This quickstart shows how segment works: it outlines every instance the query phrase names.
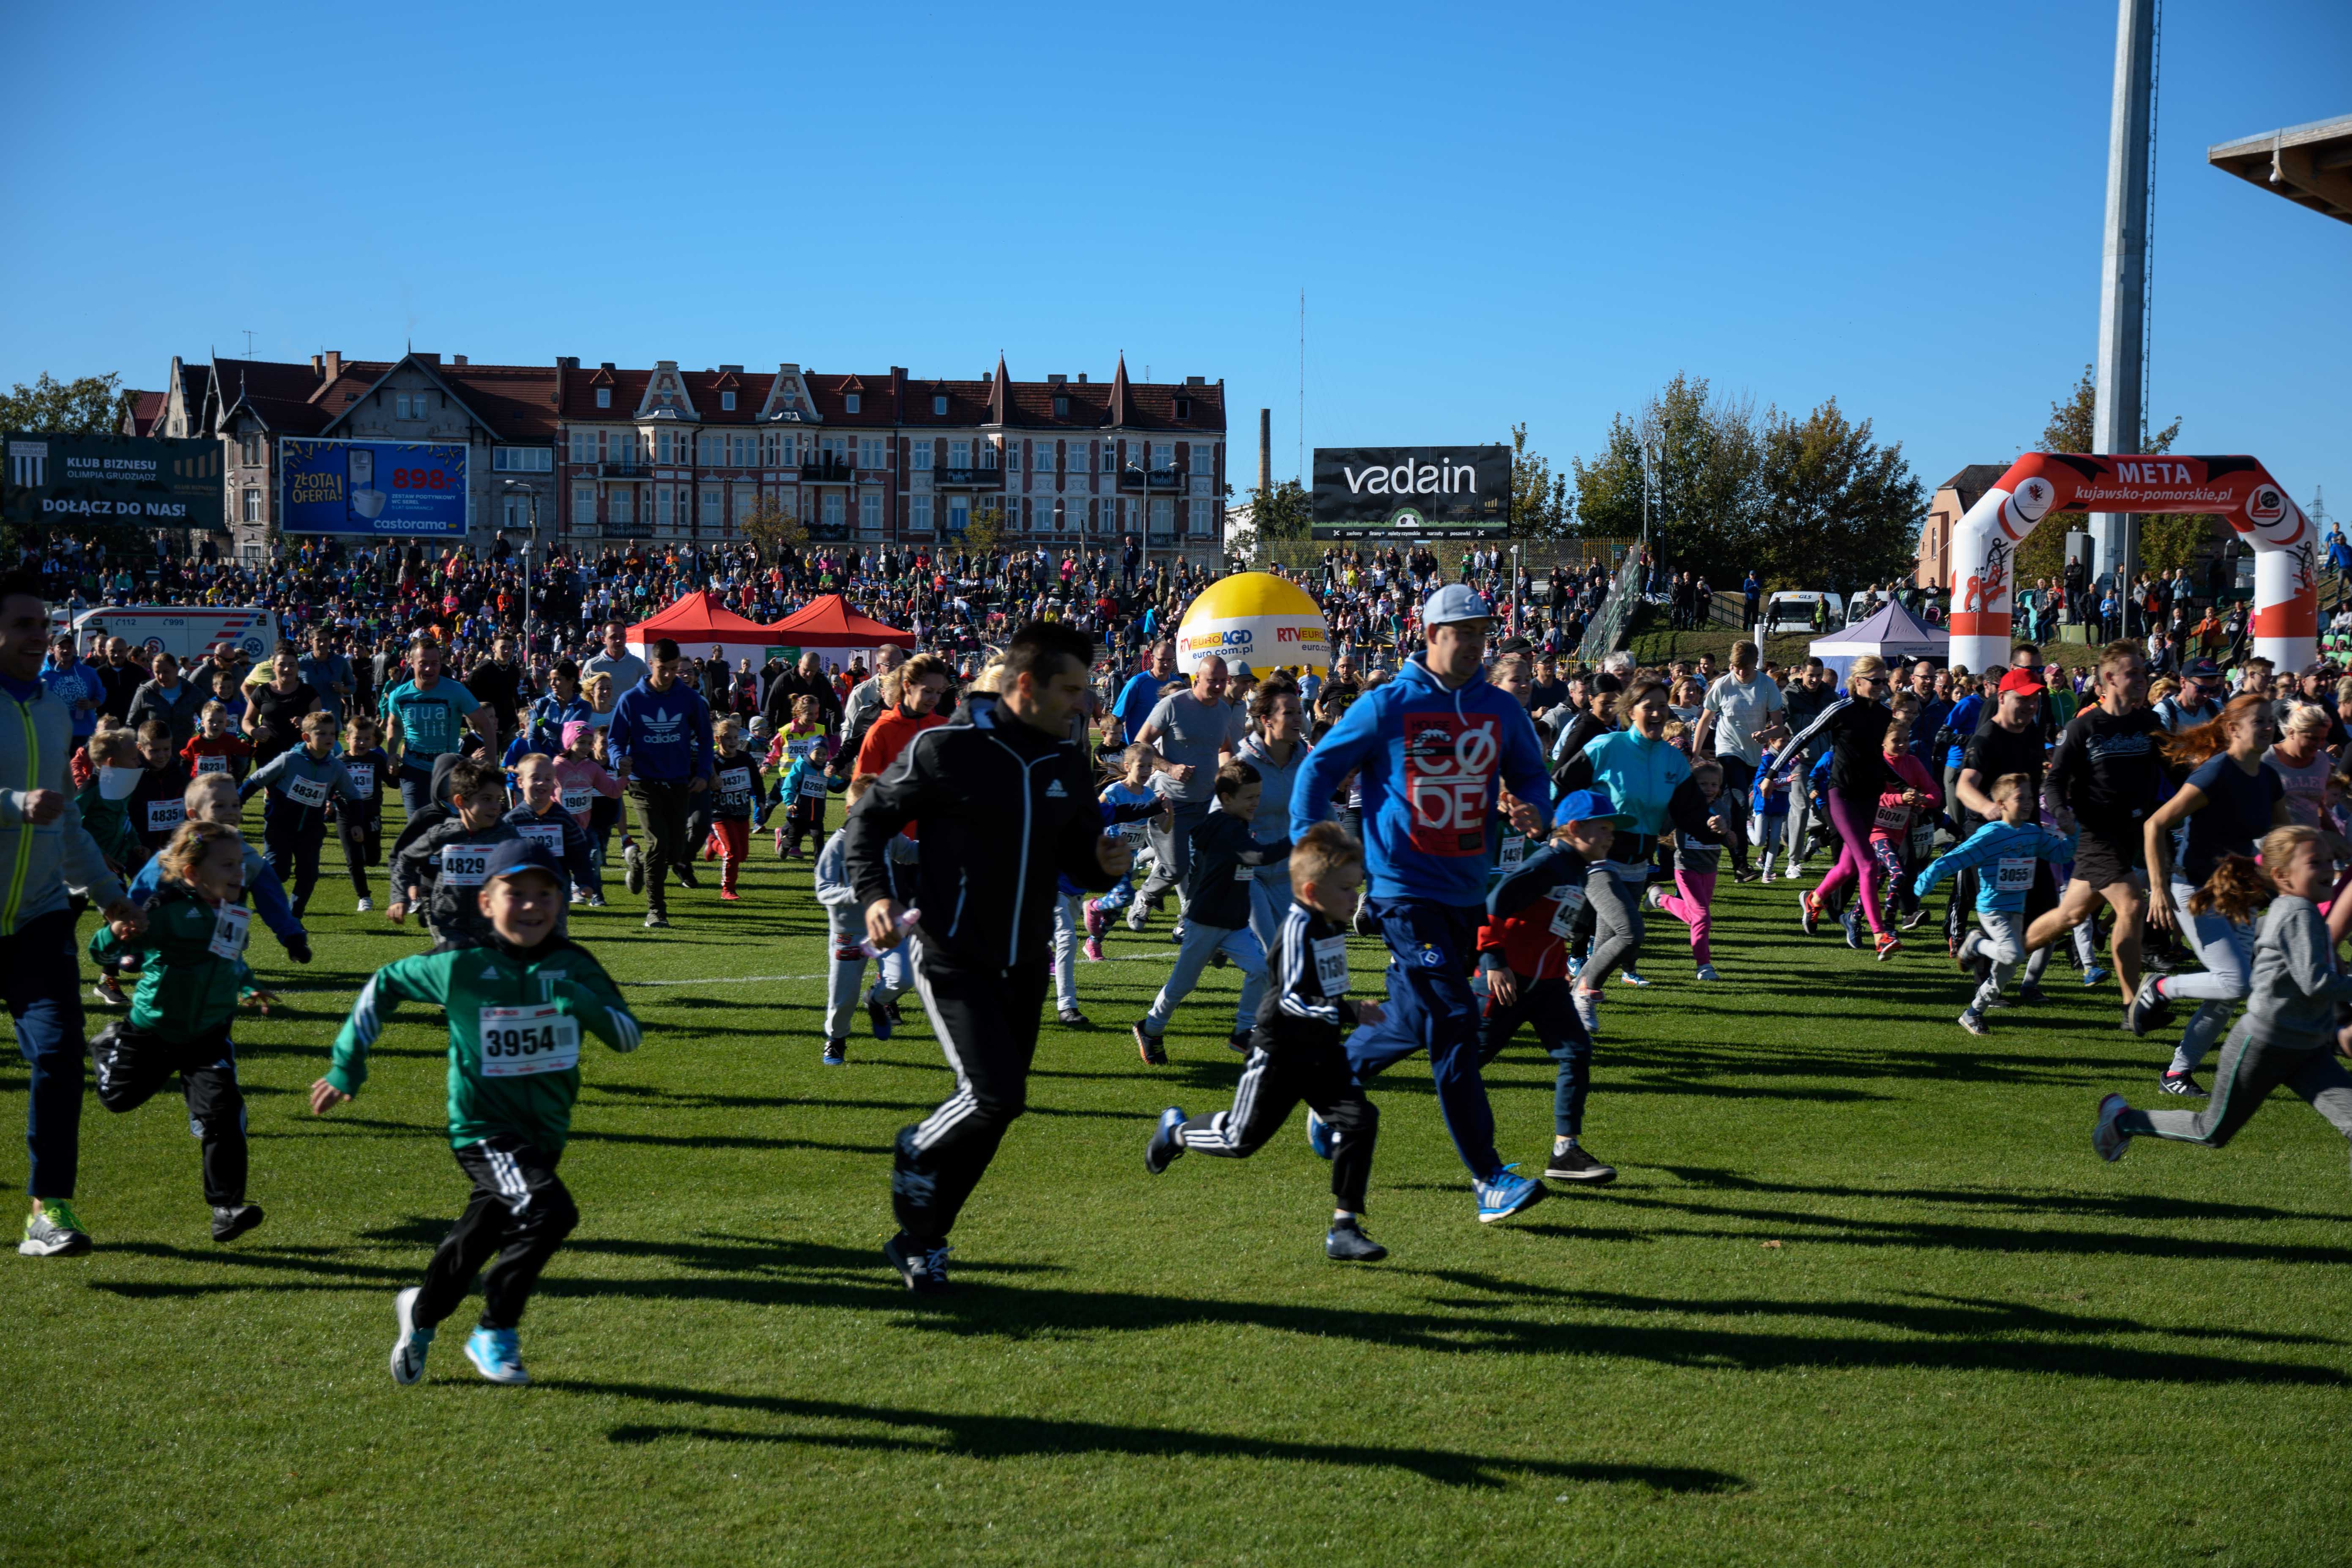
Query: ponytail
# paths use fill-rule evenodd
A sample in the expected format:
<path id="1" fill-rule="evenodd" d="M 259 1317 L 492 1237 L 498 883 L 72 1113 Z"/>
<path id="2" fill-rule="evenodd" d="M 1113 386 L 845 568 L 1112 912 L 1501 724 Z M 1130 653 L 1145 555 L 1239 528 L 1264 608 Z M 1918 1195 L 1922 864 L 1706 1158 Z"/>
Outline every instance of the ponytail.
<path id="1" fill-rule="evenodd" d="M 2253 858 L 2232 854 L 2222 857 L 2204 885 L 2188 899 L 2188 910 L 2192 915 L 2216 913 L 2234 924 L 2248 924 L 2260 906 L 2277 894 L 2270 876 Z"/>

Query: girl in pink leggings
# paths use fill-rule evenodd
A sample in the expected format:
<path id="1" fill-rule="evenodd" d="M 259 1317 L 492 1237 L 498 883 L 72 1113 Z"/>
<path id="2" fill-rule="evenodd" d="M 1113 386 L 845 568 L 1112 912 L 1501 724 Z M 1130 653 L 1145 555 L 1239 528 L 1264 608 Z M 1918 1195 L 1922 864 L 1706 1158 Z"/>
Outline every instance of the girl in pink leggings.
<path id="1" fill-rule="evenodd" d="M 1884 700 L 1889 684 L 1884 659 L 1866 654 L 1855 659 L 1847 676 L 1846 695 L 1827 706 L 1805 732 L 1792 739 L 1783 754 L 1792 762 L 1804 756 L 1807 742 L 1817 733 L 1830 739 L 1832 750 L 1825 798 L 1831 824 L 1843 846 L 1839 858 L 1815 889 L 1801 895 L 1801 927 L 1810 936 L 1827 910 L 1826 899 L 1850 878 L 1858 879 L 1864 914 L 1874 935 L 1875 954 L 1882 961 L 1900 950 L 1901 942 L 1885 922 L 1881 897 L 1882 873 L 1868 841 L 1883 793 L 1894 792 L 1911 806 L 1924 804 L 1926 797 L 1892 768 L 1882 744 L 1892 716 Z"/>
<path id="2" fill-rule="evenodd" d="M 1675 892 L 1669 895 L 1654 885 L 1647 889 L 1647 901 L 1654 907 L 1687 925 L 1698 981 L 1716 982 L 1719 977 L 1712 967 L 1709 940 L 1711 927 L 1710 906 L 1719 868 L 1720 846 L 1709 846 L 1678 831 L 1674 854 Z M 1690 778 L 1708 805 L 1712 817 L 1723 815 L 1717 804 L 1725 784 L 1721 767 L 1711 759 L 1694 763 Z"/>

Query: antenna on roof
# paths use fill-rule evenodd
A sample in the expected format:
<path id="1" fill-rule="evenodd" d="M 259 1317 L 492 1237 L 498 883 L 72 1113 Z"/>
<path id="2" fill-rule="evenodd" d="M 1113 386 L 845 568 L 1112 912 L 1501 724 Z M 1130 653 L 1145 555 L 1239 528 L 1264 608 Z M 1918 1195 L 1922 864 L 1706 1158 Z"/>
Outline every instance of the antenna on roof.
<path id="1" fill-rule="evenodd" d="M 248 360 L 252 357 L 254 331 L 250 329 L 243 329 L 244 334 L 247 340 L 246 353 L 246 356 Z"/>

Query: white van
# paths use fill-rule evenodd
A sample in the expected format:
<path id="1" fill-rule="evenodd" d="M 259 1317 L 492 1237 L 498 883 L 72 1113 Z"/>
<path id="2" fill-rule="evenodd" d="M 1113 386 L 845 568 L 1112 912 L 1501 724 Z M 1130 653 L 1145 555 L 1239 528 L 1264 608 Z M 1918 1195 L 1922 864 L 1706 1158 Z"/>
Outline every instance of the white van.
<path id="1" fill-rule="evenodd" d="M 1826 604 L 1823 630 L 1840 630 L 1845 623 L 1843 596 L 1835 593 L 1807 591 L 1783 591 L 1771 594 L 1762 612 L 1762 623 L 1757 629 L 1759 637 L 1812 632 L 1815 628 L 1816 606 Z"/>
<path id="2" fill-rule="evenodd" d="M 134 605 L 91 609 L 69 619 L 79 644 L 86 647 L 90 632 L 121 637 L 135 647 L 171 652 L 184 664 L 205 658 L 225 642 L 235 647 L 249 664 L 271 658 L 277 647 L 276 616 L 268 608 L 252 606 L 191 606 Z M 68 628 L 67 616 L 52 612 L 59 632 Z"/>

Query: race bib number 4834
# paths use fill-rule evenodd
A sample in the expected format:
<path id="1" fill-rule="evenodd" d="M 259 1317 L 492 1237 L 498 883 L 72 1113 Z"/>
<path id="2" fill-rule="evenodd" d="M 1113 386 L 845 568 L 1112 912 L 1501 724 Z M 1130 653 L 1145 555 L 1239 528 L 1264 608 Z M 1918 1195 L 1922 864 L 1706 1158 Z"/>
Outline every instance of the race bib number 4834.
<path id="1" fill-rule="evenodd" d="M 1486 822 L 1499 751 L 1499 721 L 1491 715 L 1465 717 L 1445 712 L 1406 713 L 1403 760 L 1405 791 L 1412 814 L 1411 845 L 1422 853 L 1448 858 L 1484 856 Z"/>

